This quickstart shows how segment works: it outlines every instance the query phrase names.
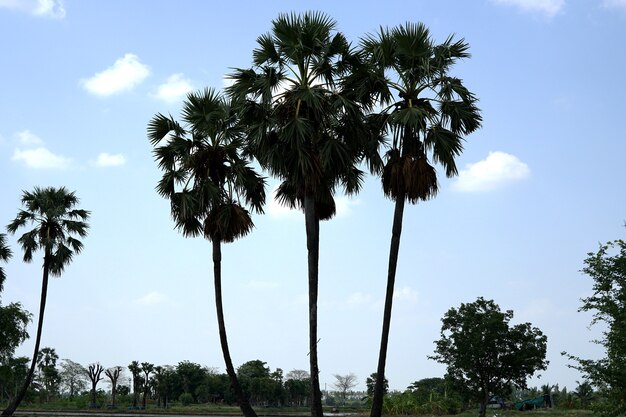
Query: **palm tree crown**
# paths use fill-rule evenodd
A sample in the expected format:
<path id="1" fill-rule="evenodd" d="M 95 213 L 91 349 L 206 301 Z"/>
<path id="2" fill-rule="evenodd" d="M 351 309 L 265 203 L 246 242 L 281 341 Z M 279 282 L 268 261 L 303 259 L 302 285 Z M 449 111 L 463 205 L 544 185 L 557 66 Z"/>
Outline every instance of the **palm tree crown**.
<path id="1" fill-rule="evenodd" d="M 248 145 L 262 166 L 282 181 L 277 193 L 278 199 L 294 208 L 304 208 L 304 195 L 315 195 L 317 218 L 324 221 L 335 214 L 334 192 L 340 185 L 348 194 L 359 191 L 364 173 L 356 167 L 364 155 L 365 144 L 370 139 L 361 107 L 353 100 L 343 83 L 344 78 L 357 63 L 357 58 L 343 34 L 335 31 L 336 22 L 323 13 L 309 12 L 301 15 L 283 14 L 273 21 L 272 31 L 259 37 L 253 53 L 253 67 L 248 69 L 236 69 L 230 77 L 235 82 L 227 90 L 232 96 L 245 101 L 242 113 L 248 128 Z"/>
<path id="2" fill-rule="evenodd" d="M 440 44 L 434 44 L 427 27 L 420 23 L 408 23 L 392 29 L 381 29 L 377 36 L 370 35 L 361 42 L 363 52 L 377 69 L 371 73 L 369 82 L 361 84 L 363 89 L 375 86 L 377 90 L 360 92 L 378 95 L 385 106 L 382 113 L 386 115 L 387 125 L 392 134 L 391 146 L 386 154 L 387 160 L 382 176 L 384 193 L 392 199 L 401 197 L 412 203 L 434 197 L 438 190 L 436 173 L 432 163 L 438 163 L 442 165 L 448 178 L 459 173 L 454 159 L 463 151 L 463 136 L 472 133 L 480 127 L 482 118 L 476 104 L 478 100 L 463 84 L 462 80 L 448 74 L 458 60 L 470 57 L 469 46 L 463 39 L 455 40 L 452 35 Z"/>
<path id="3" fill-rule="evenodd" d="M 157 188 L 158 193 L 170 199 L 172 215 L 177 226 L 185 236 L 203 236 L 210 240 L 230 242 L 249 233 L 254 225 L 246 206 L 261 214 L 265 196 L 265 180 L 250 167 L 248 161 L 241 155 L 242 133 L 239 127 L 236 113 L 232 105 L 213 89 L 206 89 L 201 92 L 189 94 L 183 108 L 184 127 L 172 118 L 158 113 L 150 122 L 148 128 L 149 140 L 155 148 L 154 154 L 159 166 L 164 172 Z"/>
<path id="4" fill-rule="evenodd" d="M 12 234 L 16 233 L 19 228 L 24 227 L 28 224 L 34 225 L 33 229 L 23 234 L 18 240 L 24 252 L 23 259 L 26 263 L 32 261 L 34 252 L 40 249 L 44 251 L 44 261 L 49 269 L 50 274 L 58 276 L 62 274 L 64 267 L 72 261 L 74 255 L 81 253 L 83 246 L 82 242 L 73 236 L 83 237 L 87 235 L 89 226 L 86 222 L 91 212 L 75 208 L 79 201 L 74 192 L 68 192 L 65 187 L 58 188 L 52 187 L 43 188 L 35 187 L 33 192 L 24 192 L 21 201 L 24 208 L 19 211 L 17 216 L 7 227 L 7 231 Z"/>

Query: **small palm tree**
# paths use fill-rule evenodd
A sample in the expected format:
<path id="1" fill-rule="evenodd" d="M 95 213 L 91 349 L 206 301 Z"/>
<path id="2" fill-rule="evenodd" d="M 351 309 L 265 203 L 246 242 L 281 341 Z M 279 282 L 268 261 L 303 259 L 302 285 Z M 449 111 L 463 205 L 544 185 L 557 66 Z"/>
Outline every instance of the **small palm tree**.
<path id="1" fill-rule="evenodd" d="M 321 417 L 322 409 L 317 349 L 317 318 L 319 239 L 319 222 L 333 217 L 336 211 L 334 196 L 336 190 L 342 187 L 347 194 L 357 193 L 360 188 L 364 174 L 358 167 L 370 146 L 377 150 L 376 137 L 371 135 L 361 105 L 353 100 L 352 91 L 345 88 L 344 79 L 358 64 L 358 59 L 343 34 L 336 31 L 336 22 L 323 13 L 309 12 L 302 14 L 283 14 L 273 21 L 271 32 L 260 36 L 253 52 L 253 66 L 248 69 L 236 69 L 230 77 L 234 82 L 227 92 L 243 103 L 241 113 L 248 132 L 247 145 L 263 168 L 282 181 L 277 191 L 277 197 L 283 204 L 304 210 L 308 264 L 309 306 L 309 351 L 311 386 L 311 410 L 313 416 Z"/>
<path id="2" fill-rule="evenodd" d="M 396 271 L 405 201 L 414 204 L 434 197 L 438 190 L 437 174 L 433 164 L 438 163 L 442 165 L 448 178 L 458 174 L 455 159 L 462 151 L 463 136 L 473 132 L 479 128 L 482 121 L 475 96 L 464 86 L 461 79 L 451 76 L 449 72 L 458 60 L 469 57 L 468 44 L 451 36 L 439 45 L 434 43 L 427 28 L 422 24 L 408 23 L 391 29 L 381 29 L 377 35 L 370 35 L 361 41 L 361 51 L 370 66 L 369 70 L 356 73 L 357 81 L 352 83 L 358 91 L 357 95 L 378 96 L 384 107 L 381 113 L 387 130 L 392 136 L 382 174 L 382 183 L 384 194 L 395 202 L 382 333 L 371 416 L 380 417 L 382 412 L 386 358 Z"/>
<path id="3" fill-rule="evenodd" d="M 17 395 L 3 412 L 1 416 L 11 416 L 22 401 L 32 380 L 38 358 L 44 317 L 49 275 L 61 276 L 66 266 L 72 261 L 75 254 L 79 254 L 83 247 L 83 242 L 72 236 L 85 237 L 88 231 L 88 219 L 91 212 L 75 208 L 80 201 L 73 192 L 69 192 L 63 187 L 59 188 L 51 187 L 43 188 L 35 187 L 33 192 L 24 192 L 21 201 L 24 208 L 20 210 L 17 216 L 7 227 L 7 231 L 12 234 L 16 233 L 19 229 L 28 225 L 35 226 L 31 230 L 23 234 L 18 240 L 24 252 L 23 258 L 24 262 L 31 262 L 35 251 L 43 250 L 43 272 L 42 285 L 37 332 L 33 356 L 30 368 L 23 385 Z"/>
<path id="4" fill-rule="evenodd" d="M 164 173 L 156 191 L 171 201 L 171 213 L 176 225 L 185 236 L 203 236 L 212 242 L 213 255 L 215 296 L 220 341 L 228 375 L 241 409 L 246 417 L 257 417 L 243 393 L 233 366 L 228 347 L 222 302 L 221 279 L 221 244 L 231 242 L 250 233 L 254 225 L 247 207 L 261 214 L 265 198 L 265 180 L 250 167 L 247 160 L 241 156 L 242 144 L 242 133 L 239 127 L 237 114 L 232 104 L 211 88 L 201 92 L 189 94 L 183 106 L 184 127 L 172 118 L 158 113 L 148 124 L 148 136 L 154 148 L 155 159 Z"/>

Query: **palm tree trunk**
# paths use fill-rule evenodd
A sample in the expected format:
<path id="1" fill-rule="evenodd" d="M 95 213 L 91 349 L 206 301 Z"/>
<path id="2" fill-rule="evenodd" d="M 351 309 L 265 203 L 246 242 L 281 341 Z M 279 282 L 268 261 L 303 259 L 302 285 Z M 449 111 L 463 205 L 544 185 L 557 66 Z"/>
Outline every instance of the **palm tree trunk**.
<path id="1" fill-rule="evenodd" d="M 251 406 L 248 400 L 243 393 L 233 366 L 228 346 L 223 310 L 221 283 L 221 243 L 217 238 L 213 242 L 214 285 L 215 289 L 215 298 L 217 314 L 219 333 L 221 346 L 225 362 L 227 373 L 230 379 L 231 386 L 235 394 L 241 410 L 245 417 L 257 417 L 257 415 Z"/>
<path id="2" fill-rule="evenodd" d="M 371 417 L 381 417 L 382 413 L 384 396 L 385 369 L 391 318 L 394 289 L 402 226 L 405 201 L 405 196 L 402 194 L 396 198 L 393 222 L 392 227 L 392 233 L 389 256 L 387 284 L 384 311 L 382 331 L 377 372 L 372 403 Z"/>
<path id="3" fill-rule="evenodd" d="M 49 249 L 46 249 L 44 257 L 43 273 L 41 294 L 37 332 L 34 350 L 30 368 L 23 385 L 13 400 L 1 414 L 2 417 L 12 416 L 15 411 L 25 396 L 33 377 L 38 355 L 42 332 L 48 285 L 50 253 Z"/>
<path id="4" fill-rule="evenodd" d="M 309 304 L 309 346 L 310 368 L 311 394 L 311 413 L 312 417 L 323 417 L 323 413 L 319 380 L 319 374 L 317 348 L 317 315 L 318 281 L 319 245 L 319 221 L 316 216 L 314 195 L 310 194 L 306 194 L 304 200 L 305 224 L 307 241 L 308 259 Z"/>

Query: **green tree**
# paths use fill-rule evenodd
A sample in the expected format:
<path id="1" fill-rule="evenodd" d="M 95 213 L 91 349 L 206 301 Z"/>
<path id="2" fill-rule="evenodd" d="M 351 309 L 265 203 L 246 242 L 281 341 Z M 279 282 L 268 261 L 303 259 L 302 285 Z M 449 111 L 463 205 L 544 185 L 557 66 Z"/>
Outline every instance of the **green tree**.
<path id="1" fill-rule="evenodd" d="M 375 385 L 377 377 L 377 373 L 372 373 L 366 380 L 366 388 L 368 397 L 372 397 L 374 393 Z M 385 378 L 383 386 L 384 395 L 386 395 L 388 391 L 388 386 L 389 386 L 387 378 Z"/>
<path id="2" fill-rule="evenodd" d="M 150 388 L 150 375 L 154 370 L 154 364 L 146 362 L 141 362 L 141 370 L 144 374 L 143 401 L 142 405 L 145 410 L 147 406 L 147 397 L 149 396 Z"/>
<path id="3" fill-rule="evenodd" d="M 46 402 L 50 402 L 51 396 L 57 393 L 61 380 L 60 374 L 57 368 L 57 362 L 59 358 L 54 348 L 44 347 L 39 351 L 37 362 L 37 380 L 43 388 Z"/>
<path id="4" fill-rule="evenodd" d="M 475 302 L 462 304 L 458 309 L 452 307 L 442 318 L 441 338 L 436 343 L 435 355 L 430 358 L 447 365 L 447 374 L 467 389 L 468 394 L 481 404 L 480 416 L 484 417 L 487 404 L 491 393 L 506 398 L 512 386 L 526 388 L 526 379 L 537 371 L 546 369 L 548 363 L 545 359 L 547 339 L 540 330 L 527 323 L 509 326 L 513 314 L 511 310 L 502 312 L 496 302 L 479 297 Z"/>
<path id="5" fill-rule="evenodd" d="M 462 80 L 451 75 L 451 70 L 457 61 L 470 57 L 469 46 L 463 39 L 456 40 L 450 35 L 443 43 L 435 44 L 428 30 L 423 24 L 408 23 L 391 29 L 381 28 L 379 34 L 366 36 L 360 43 L 369 71 L 355 72 L 352 83 L 360 96 L 375 95 L 384 107 L 380 115 L 386 129 L 392 136 L 382 172 L 383 193 L 395 202 L 389 257 L 386 293 L 376 381 L 371 413 L 371 417 L 380 417 L 382 412 L 386 358 L 392 310 L 392 305 L 405 202 L 413 204 L 433 198 L 438 192 L 437 176 L 434 164 L 438 163 L 443 166 L 446 176 L 451 177 L 458 174 L 455 158 L 463 151 L 462 140 L 480 127 L 482 118 L 476 105 L 477 99 L 463 84 Z"/>
<path id="6" fill-rule="evenodd" d="M 238 126 L 238 117 L 231 103 L 214 90 L 207 89 L 202 92 L 189 94 L 183 105 L 184 126 L 170 117 L 158 113 L 148 124 L 148 134 L 151 144 L 155 147 L 154 156 L 164 173 L 157 187 L 158 192 L 171 201 L 171 212 L 177 227 L 187 237 L 203 236 L 212 242 L 213 256 L 215 297 L 220 341 L 228 375 L 242 411 L 246 417 L 257 417 L 242 392 L 232 362 L 228 345 L 224 317 L 221 286 L 221 244 L 231 242 L 250 233 L 254 225 L 247 207 L 261 214 L 265 198 L 265 180 L 250 167 L 248 161 L 241 156 L 242 144 L 242 133 Z"/>
<path id="7" fill-rule="evenodd" d="M 11 358 L 16 348 L 28 338 L 27 325 L 31 321 L 32 315 L 22 307 L 21 303 L 12 303 L 6 306 L 0 305 L 0 333 L 2 336 L 0 339 L 0 363 L 3 363 Z"/>
<path id="8" fill-rule="evenodd" d="M 20 210 L 17 216 L 7 227 L 7 231 L 12 234 L 16 233 L 20 228 L 32 225 L 33 229 L 23 234 L 18 240 L 24 252 L 23 258 L 24 262 L 32 262 L 34 252 L 40 250 L 44 251 L 42 286 L 37 331 L 31 367 L 22 387 L 18 394 L 3 412 L 1 416 L 11 416 L 24 398 L 34 374 L 42 333 L 49 275 L 58 276 L 62 275 L 64 269 L 73 259 L 74 255 L 81 252 L 84 244 L 74 236 L 82 238 L 87 236 L 89 212 L 85 210 L 75 208 L 79 201 L 73 192 L 67 191 L 64 187 L 58 188 L 51 187 L 45 188 L 35 187 L 33 192 L 24 192 L 21 201 L 24 208 Z"/>
<path id="9" fill-rule="evenodd" d="M 128 366 L 128 368 L 131 373 L 133 381 L 133 407 L 138 407 L 139 393 L 141 389 L 141 375 L 140 377 L 141 369 L 138 361 L 132 361 Z"/>
<path id="10" fill-rule="evenodd" d="M 579 310 L 593 312 L 592 325 L 601 323 L 606 326 L 602 339 L 595 341 L 605 348 L 606 356 L 597 360 L 584 359 L 565 353 L 562 353 L 578 363 L 574 367 L 583 372 L 594 385 L 607 387 L 604 391 L 607 400 L 597 405 L 596 410 L 605 416 L 617 416 L 626 414 L 626 242 L 620 239 L 601 245 L 596 253 L 588 253 L 582 272 L 593 279 L 593 295 L 582 299 L 582 305 Z"/>
<path id="11" fill-rule="evenodd" d="M 0 363 L 0 399 L 6 398 L 8 402 L 12 401 L 18 393 L 21 386 L 28 373 L 30 359 L 27 357 L 9 357 Z"/>
<path id="12" fill-rule="evenodd" d="M 283 204 L 304 210 L 308 266 L 309 310 L 309 352 L 311 387 L 311 411 L 313 417 L 322 417 L 321 392 L 319 382 L 317 317 L 319 246 L 319 222 L 333 217 L 336 211 L 334 193 L 340 187 L 348 194 L 355 194 L 361 186 L 364 173 L 357 168 L 369 144 L 373 142 L 362 109 L 353 99 L 352 91 L 345 88 L 343 79 L 352 70 L 356 59 L 345 36 L 336 30 L 336 21 L 319 11 L 300 14 L 282 14 L 273 20 L 271 31 L 258 37 L 257 46 L 253 52 L 253 67 L 248 69 L 236 69 L 230 77 L 234 82 L 228 90 L 233 97 L 244 102 L 241 114 L 247 128 L 249 148 L 263 168 L 281 181 L 276 196 Z"/>
<path id="13" fill-rule="evenodd" d="M 593 387 L 589 381 L 585 380 L 582 383 L 576 380 L 577 386 L 573 392 L 573 395 L 580 400 L 580 405 L 582 409 L 587 409 L 591 401 L 594 397 L 594 392 Z"/>

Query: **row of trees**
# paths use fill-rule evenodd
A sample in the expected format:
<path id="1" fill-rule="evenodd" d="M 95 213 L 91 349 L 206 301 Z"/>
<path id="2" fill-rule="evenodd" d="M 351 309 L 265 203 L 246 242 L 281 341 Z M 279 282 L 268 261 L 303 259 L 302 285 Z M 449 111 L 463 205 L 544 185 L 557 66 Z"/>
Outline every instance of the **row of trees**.
<path id="1" fill-rule="evenodd" d="M 361 167 L 381 176 L 384 194 L 395 202 L 382 332 L 371 417 L 381 417 L 386 359 L 396 270 L 405 202 L 414 203 L 434 197 L 437 192 L 437 177 L 434 164 L 441 163 L 447 176 L 457 175 L 455 157 L 461 153 L 463 137 L 480 128 L 481 118 L 476 98 L 451 71 L 457 61 L 469 57 L 468 44 L 451 36 L 441 43 L 434 43 L 425 25 L 412 23 L 364 36 L 357 47 L 353 47 L 342 33 L 336 30 L 336 21 L 323 13 L 309 12 L 302 14 L 284 14 L 275 19 L 270 32 L 258 37 L 250 68 L 237 68 L 228 76 L 233 82 L 224 95 L 212 89 L 188 95 L 182 110 L 182 123 L 159 113 L 148 124 L 148 134 L 162 177 L 157 186 L 158 193 L 170 200 L 172 218 L 184 236 L 203 236 L 212 242 L 216 307 L 221 346 L 228 376 L 245 417 L 257 417 L 243 393 L 230 356 L 224 322 L 221 289 L 221 245 L 247 235 L 254 226 L 249 212 L 262 212 L 265 195 L 265 179 L 251 168 L 250 161 L 253 157 L 264 170 L 281 181 L 276 197 L 283 203 L 304 212 L 307 251 L 309 295 L 309 340 L 311 411 L 313 417 L 322 417 L 322 399 L 319 382 L 317 320 L 319 245 L 319 222 L 333 218 L 336 210 L 334 196 L 338 188 L 349 194 L 358 193 L 365 175 Z"/>

